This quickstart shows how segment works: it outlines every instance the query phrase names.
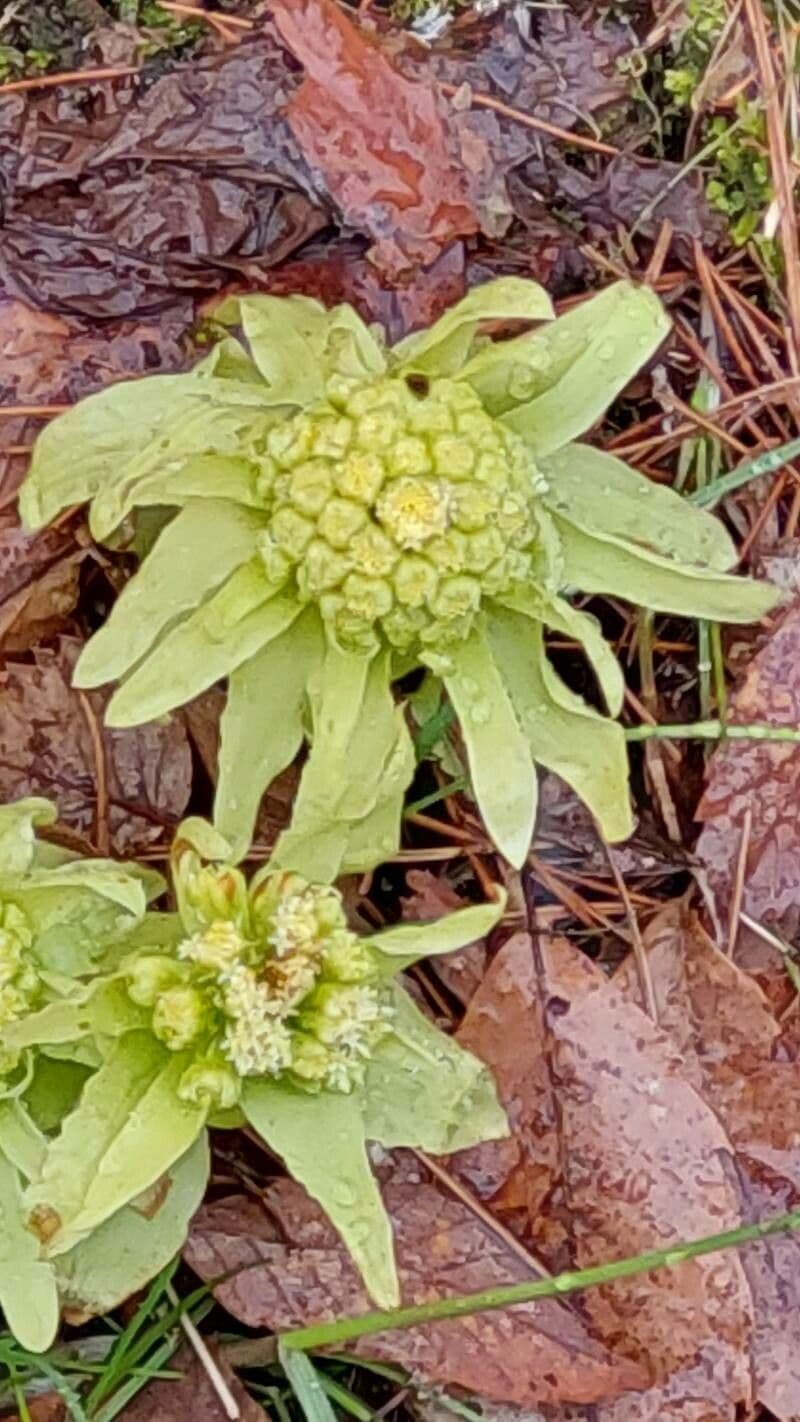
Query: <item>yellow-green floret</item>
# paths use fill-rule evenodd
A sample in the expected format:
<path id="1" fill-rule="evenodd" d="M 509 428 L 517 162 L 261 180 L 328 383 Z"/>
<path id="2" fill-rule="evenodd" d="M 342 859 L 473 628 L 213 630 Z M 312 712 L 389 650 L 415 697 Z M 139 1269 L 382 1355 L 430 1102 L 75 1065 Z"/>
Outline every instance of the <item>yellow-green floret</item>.
<path id="1" fill-rule="evenodd" d="M 327 398 L 281 424 L 270 433 L 260 488 L 270 514 L 260 551 L 271 578 L 292 582 L 301 601 L 317 603 L 336 641 L 347 649 L 371 651 L 384 639 L 401 651 L 419 650 L 468 636 L 484 596 L 498 596 L 532 577 L 544 515 L 536 507 L 536 496 L 547 488 L 522 440 L 486 413 L 477 395 L 465 384 L 449 380 L 391 377 L 360 381 L 337 376 L 328 382 Z"/>
<path id="2" fill-rule="evenodd" d="M 174 954 L 137 954 L 125 965 L 126 981 L 130 998 L 151 1011 L 151 1030 L 171 1050 L 197 1053 L 181 1082 L 180 1093 L 186 1100 L 226 1108 L 237 1103 L 243 1078 L 288 1076 L 299 1087 L 349 1092 L 361 1081 L 373 1047 L 389 1029 L 391 1013 L 385 992 L 377 980 L 374 958 L 347 926 L 341 898 L 336 889 L 312 885 L 296 875 L 277 872 L 266 877 L 248 899 L 242 878 L 234 869 L 218 875 L 204 868 L 186 888 L 190 899 L 201 906 L 203 923 L 178 944 Z"/>

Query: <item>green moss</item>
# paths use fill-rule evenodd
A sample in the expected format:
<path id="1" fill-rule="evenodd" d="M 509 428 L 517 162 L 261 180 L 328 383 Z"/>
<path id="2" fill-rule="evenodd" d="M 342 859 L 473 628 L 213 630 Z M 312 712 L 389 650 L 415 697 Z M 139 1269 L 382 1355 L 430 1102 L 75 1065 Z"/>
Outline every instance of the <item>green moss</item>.
<path id="1" fill-rule="evenodd" d="M 709 179 L 706 190 L 709 201 L 729 218 L 731 239 L 737 245 L 743 245 L 754 234 L 773 195 L 768 157 L 766 151 L 766 125 L 763 110 L 759 104 L 740 98 L 737 103 L 736 122 L 732 123 L 722 117 L 713 117 L 707 126 L 709 138 L 719 137 L 720 143 L 714 154 L 715 175 Z"/>

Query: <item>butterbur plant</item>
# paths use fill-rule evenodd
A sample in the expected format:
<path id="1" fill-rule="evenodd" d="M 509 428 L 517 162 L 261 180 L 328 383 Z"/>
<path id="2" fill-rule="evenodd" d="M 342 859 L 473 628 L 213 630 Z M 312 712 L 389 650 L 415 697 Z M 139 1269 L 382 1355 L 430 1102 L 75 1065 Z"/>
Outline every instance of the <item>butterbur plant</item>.
<path id="1" fill-rule="evenodd" d="M 346 305 L 328 311 L 309 298 L 240 297 L 217 308 L 217 321 L 233 329 L 191 375 L 154 377 L 112 387 L 56 419 L 39 438 L 20 506 L 28 526 L 40 526 L 69 506 L 91 500 L 90 525 L 96 539 L 123 545 L 135 532 L 143 562 L 77 663 L 77 685 L 122 682 L 108 706 L 108 723 L 122 727 L 156 718 L 227 676 L 229 693 L 222 721 L 215 822 L 240 858 L 250 840 L 259 800 L 268 783 L 310 742 L 290 826 L 278 843 L 275 863 L 323 883 L 393 852 L 415 756 L 395 684 L 415 668 L 443 686 L 459 718 L 474 791 L 488 830 L 512 864 L 523 862 L 535 822 L 537 763 L 560 774 L 585 799 L 609 840 L 624 838 L 631 830 L 624 732 L 566 686 L 546 654 L 545 631 L 550 628 L 584 648 L 611 719 L 622 709 L 623 675 L 596 622 L 564 594 L 604 593 L 665 612 L 738 622 L 760 617 L 775 600 L 770 587 L 725 574 L 737 561 L 723 524 L 595 447 L 576 442 L 664 339 L 668 320 L 652 292 L 620 282 L 555 320 L 547 294 L 533 282 L 504 277 L 475 289 L 428 329 L 391 348 Z M 490 340 L 486 322 L 542 323 L 514 339 Z"/>
<path id="2" fill-rule="evenodd" d="M 171 859 L 177 913 L 144 912 L 143 900 L 126 922 L 105 923 L 95 943 L 87 918 L 82 956 L 62 958 L 56 912 L 45 970 L 37 917 L 12 917 L 0 941 L 0 973 L 10 970 L 12 985 L 29 968 L 38 984 L 29 994 L 26 980 L 0 1026 L 0 1298 L 12 1327 L 29 1348 L 51 1343 L 61 1303 L 78 1316 L 106 1309 L 142 1285 L 180 1246 L 209 1174 L 207 1128 L 249 1125 L 321 1204 L 349 1249 L 371 1297 L 383 1307 L 399 1302 L 391 1229 L 370 1164 L 366 1142 L 444 1153 L 507 1134 L 491 1077 L 478 1060 L 432 1026 L 395 979 L 422 955 L 448 952 L 486 933 L 499 919 L 505 900 L 464 908 L 434 923 L 401 925 L 361 938 L 349 928 L 338 891 L 269 865 L 249 881 L 229 861 L 229 845 L 205 821 L 189 820 L 179 829 Z M 29 891 L 23 870 L 10 876 L 7 907 L 28 915 Z M 99 884 L 106 868 L 81 861 L 80 872 Z M 130 883 L 142 892 L 135 868 Z"/>

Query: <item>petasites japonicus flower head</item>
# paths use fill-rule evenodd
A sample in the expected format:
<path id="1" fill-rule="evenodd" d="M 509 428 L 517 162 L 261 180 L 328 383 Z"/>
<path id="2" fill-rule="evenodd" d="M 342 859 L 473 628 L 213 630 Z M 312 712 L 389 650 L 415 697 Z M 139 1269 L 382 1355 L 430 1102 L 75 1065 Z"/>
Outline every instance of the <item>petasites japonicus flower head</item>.
<path id="1" fill-rule="evenodd" d="M 248 1124 L 324 1207 L 351 1251 L 376 1302 L 389 1306 L 398 1301 L 391 1228 L 369 1165 L 367 1142 L 447 1153 L 508 1133 L 488 1070 L 415 1008 L 396 976 L 422 956 L 449 952 L 486 935 L 500 919 L 506 898 L 498 888 L 490 902 L 470 905 L 435 922 L 402 924 L 367 935 L 352 930 L 338 891 L 269 864 L 249 880 L 230 860 L 230 845 L 205 821 L 188 820 L 179 828 L 171 857 L 177 913 L 151 912 L 90 969 L 76 959 L 79 977 L 64 973 L 0 1029 L 0 1049 L 20 1054 L 12 1147 L 21 1149 L 31 1067 L 54 1051 L 62 1074 L 78 1066 L 80 1080 L 72 1098 L 61 1083 L 56 1094 L 65 1114 L 48 1138 L 30 1125 L 30 1176 L 17 1204 L 31 1249 L 36 1237 L 47 1260 L 65 1258 L 71 1288 L 87 1274 L 80 1253 L 102 1228 L 105 1268 L 117 1228 L 122 1256 L 138 1257 L 123 1227 L 129 1202 L 174 1200 L 182 1228 L 198 1201 L 208 1169 L 207 1124 L 223 1130 Z M 177 1180 L 189 1169 L 193 1184 L 185 1200 Z M 8 1137 L 0 1129 L 0 1200 L 3 1204 L 3 1148 Z M 181 1247 L 170 1231 L 168 1259 Z M 15 943 L 8 951 L 16 973 L 19 956 Z"/>
<path id="2" fill-rule="evenodd" d="M 308 298 L 241 297 L 217 309 L 218 322 L 233 329 L 191 375 L 155 377 L 115 386 L 56 419 L 40 437 L 20 505 L 28 526 L 39 526 L 67 507 L 89 499 L 92 532 L 116 545 L 130 537 L 138 510 L 155 509 L 136 546 L 150 550 L 79 661 L 75 680 L 83 687 L 121 680 L 106 714 L 112 726 L 147 722 L 228 677 L 214 821 L 241 855 L 247 847 L 263 788 L 310 741 L 291 826 L 277 847 L 280 866 L 328 882 L 341 870 L 372 865 L 396 847 L 404 794 L 416 763 L 408 730 L 392 684 L 413 668 L 425 668 L 433 697 L 445 691 L 458 716 L 475 796 L 495 843 L 518 865 L 528 850 L 536 808 L 536 763 L 558 772 L 586 800 L 609 840 L 631 831 L 624 733 L 566 686 L 545 653 L 545 628 L 583 646 L 611 718 L 622 708 L 622 673 L 596 622 L 563 594 L 599 593 L 679 615 L 743 622 L 761 616 L 775 600 L 770 587 L 726 574 L 737 558 L 723 523 L 596 447 L 575 443 L 658 347 L 669 325 L 653 293 L 620 282 L 554 320 L 548 297 L 535 283 L 505 277 L 475 289 L 430 328 L 390 347 L 347 306 L 327 310 Z M 534 325 L 511 339 L 489 339 L 486 322 Z"/>

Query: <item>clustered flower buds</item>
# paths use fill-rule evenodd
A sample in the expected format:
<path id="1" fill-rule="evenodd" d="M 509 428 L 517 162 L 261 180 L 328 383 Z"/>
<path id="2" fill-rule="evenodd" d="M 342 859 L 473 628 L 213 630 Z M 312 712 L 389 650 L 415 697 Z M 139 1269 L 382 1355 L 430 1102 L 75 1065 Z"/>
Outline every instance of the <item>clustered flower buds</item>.
<path id="1" fill-rule="evenodd" d="M 484 596 L 495 597 L 530 579 L 541 557 L 542 522 L 547 516 L 535 499 L 547 487 L 523 441 L 487 414 L 473 390 L 463 382 L 412 375 L 359 380 L 338 375 L 327 381 L 327 398 L 272 429 L 259 487 L 271 515 L 260 548 L 268 573 L 277 582 L 292 580 L 300 601 L 316 602 L 337 642 L 350 651 L 375 651 L 382 637 L 402 652 L 440 646 L 468 636 Z"/>
<path id="2" fill-rule="evenodd" d="M 33 934 L 25 914 L 20 908 L 11 903 L 0 903 L 0 1027 L 23 1016 L 31 1010 L 40 991 L 40 977 L 30 959 L 30 951 L 33 941 Z"/>
<path id="3" fill-rule="evenodd" d="M 182 874 L 183 922 L 193 928 L 172 953 L 136 953 L 125 965 L 128 993 L 134 1002 L 151 1010 L 152 1032 L 171 1050 L 197 1053 L 178 1089 L 183 1099 L 224 1109 L 236 1105 L 243 1077 L 285 1077 L 306 1089 L 350 1092 L 361 1080 L 373 1047 L 389 1029 L 391 1011 L 377 981 L 373 957 L 347 926 L 341 899 L 336 889 L 311 885 L 297 875 L 273 871 L 255 883 L 249 893 L 243 875 L 236 869 L 204 867 Z"/>

